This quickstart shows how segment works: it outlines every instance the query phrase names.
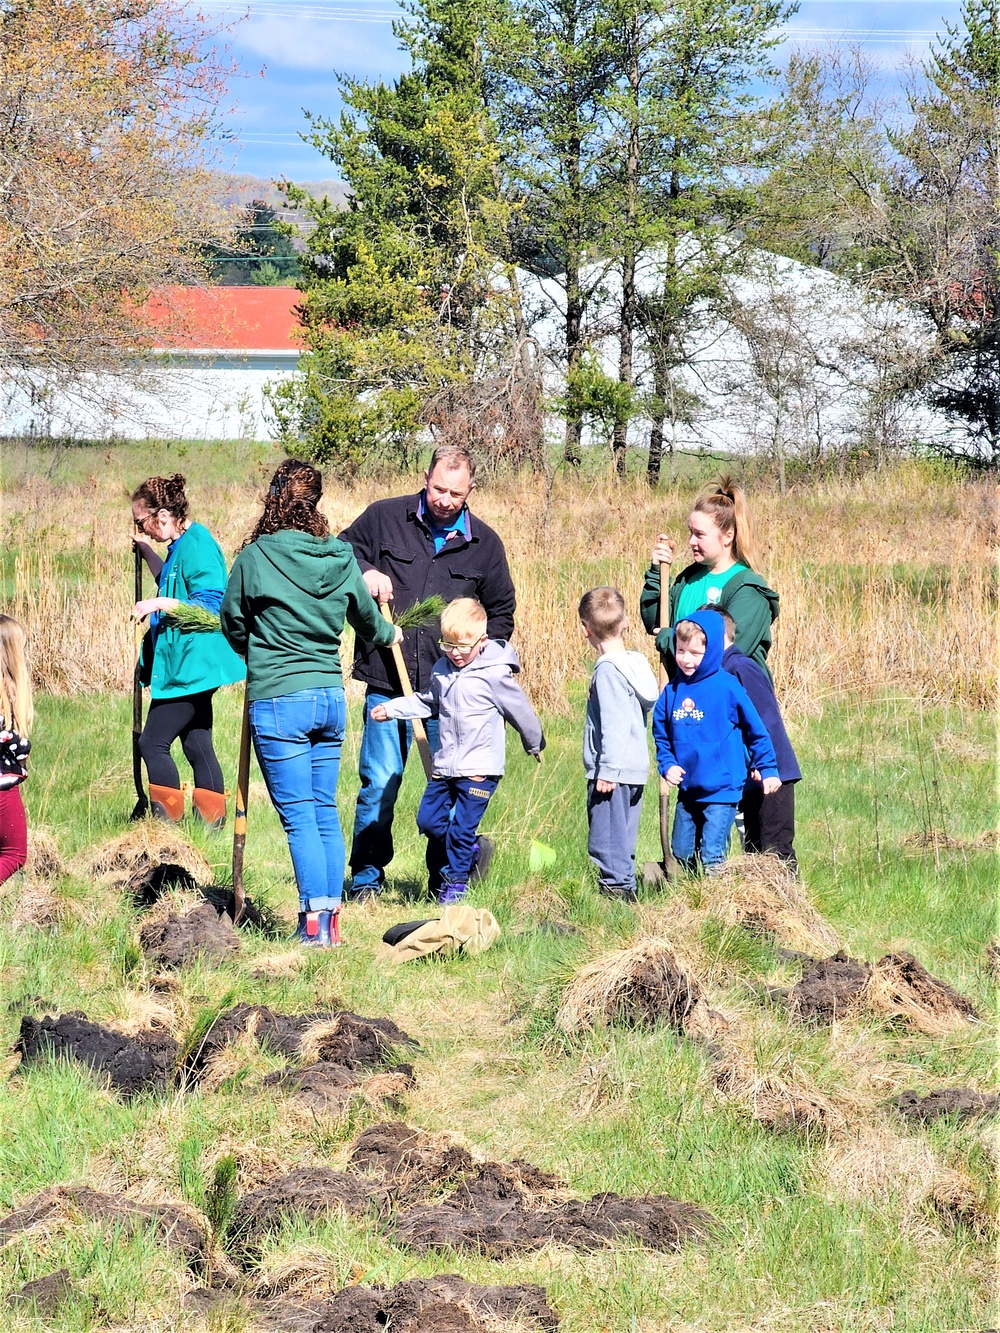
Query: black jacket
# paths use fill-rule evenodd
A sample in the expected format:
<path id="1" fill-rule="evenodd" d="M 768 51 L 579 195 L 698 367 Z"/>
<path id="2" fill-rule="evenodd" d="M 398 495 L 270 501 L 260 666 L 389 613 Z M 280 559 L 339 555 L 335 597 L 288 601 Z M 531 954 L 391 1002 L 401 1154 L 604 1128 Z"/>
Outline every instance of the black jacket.
<path id="1" fill-rule="evenodd" d="M 511 640 L 514 625 L 515 593 L 502 541 L 489 526 L 468 513 L 470 539 L 453 539 L 436 555 L 430 530 L 418 519 L 419 494 L 376 501 L 339 535 L 352 546 L 362 573 L 375 569 L 391 577 L 394 590 L 393 609 L 397 614 L 430 596 L 441 595 L 447 602 L 459 597 L 474 597 L 482 603 L 488 615 L 487 633 L 491 639 Z M 432 667 L 441 655 L 438 643 L 440 628 L 437 620 L 424 627 L 404 632 L 403 653 L 414 689 L 428 689 Z M 375 689 L 397 694 L 401 691 L 390 651 L 358 641 L 352 675 Z"/>
<path id="2" fill-rule="evenodd" d="M 771 739 L 777 759 L 778 775 L 783 784 L 801 781 L 801 771 L 783 722 L 773 685 L 765 669 L 733 645 L 725 650 L 722 660 L 722 668 L 734 676 L 743 686 L 757 710 Z"/>

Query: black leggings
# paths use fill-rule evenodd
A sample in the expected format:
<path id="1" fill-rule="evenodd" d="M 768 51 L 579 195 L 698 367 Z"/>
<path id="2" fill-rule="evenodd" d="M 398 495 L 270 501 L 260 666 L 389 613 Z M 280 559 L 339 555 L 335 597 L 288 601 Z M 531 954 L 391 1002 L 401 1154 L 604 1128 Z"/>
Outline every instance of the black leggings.
<path id="1" fill-rule="evenodd" d="M 140 751 L 145 762 L 150 783 L 175 789 L 180 787 L 179 773 L 169 751 L 175 739 L 180 738 L 184 755 L 192 767 L 195 787 L 222 793 L 225 789 L 222 771 L 212 745 L 213 707 L 213 690 L 188 696 L 151 701 L 139 743 Z"/>

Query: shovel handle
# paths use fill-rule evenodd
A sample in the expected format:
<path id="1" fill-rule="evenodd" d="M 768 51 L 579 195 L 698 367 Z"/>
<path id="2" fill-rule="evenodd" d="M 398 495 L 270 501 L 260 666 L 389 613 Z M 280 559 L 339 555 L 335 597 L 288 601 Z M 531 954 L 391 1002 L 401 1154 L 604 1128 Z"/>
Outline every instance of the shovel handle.
<path id="1" fill-rule="evenodd" d="M 414 718 L 412 722 L 413 734 L 427 779 L 431 778 L 433 766 L 429 744 L 422 719 Z M 410 697 L 414 694 L 400 644 L 392 643 L 391 650 L 402 693 L 406 697 Z M 383 617 L 388 623 L 393 624 L 392 613 L 387 602 L 381 602 L 381 612 Z"/>
<path id="2" fill-rule="evenodd" d="M 236 790 L 232 866 L 233 892 L 233 925 L 240 923 L 245 907 L 245 893 L 243 877 L 243 867 L 247 825 L 247 814 L 250 754 L 250 736 L 248 686 L 244 689 L 244 695 Z"/>

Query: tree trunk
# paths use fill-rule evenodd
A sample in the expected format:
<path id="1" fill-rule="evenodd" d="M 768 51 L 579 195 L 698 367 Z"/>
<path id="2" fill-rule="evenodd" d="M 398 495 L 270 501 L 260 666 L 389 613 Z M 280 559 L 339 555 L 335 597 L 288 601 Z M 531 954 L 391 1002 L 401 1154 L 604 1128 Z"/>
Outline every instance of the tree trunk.
<path id="1" fill-rule="evenodd" d="M 662 408 L 658 408 L 653 415 L 650 433 L 647 472 L 647 483 L 652 489 L 657 486 L 660 478 L 663 444 L 663 430 L 664 414 Z"/>
<path id="2" fill-rule="evenodd" d="M 622 301 L 620 317 L 618 378 L 620 384 L 631 389 L 633 372 L 633 340 L 636 315 L 636 292 L 637 208 L 640 162 L 639 123 L 639 50 L 638 17 L 634 12 L 630 19 L 627 36 L 630 124 L 625 176 L 625 224 L 622 260 Z M 626 459 L 628 412 L 623 408 L 616 417 L 613 428 L 612 449 L 616 477 L 623 480 L 626 475 Z"/>
<path id="3" fill-rule="evenodd" d="M 564 162 L 572 203 L 572 212 L 567 231 L 566 276 L 566 313 L 565 326 L 567 389 L 583 353 L 582 334 L 584 306 L 581 284 L 583 187 L 581 162 L 582 150 L 582 133 L 576 127 L 569 137 Z M 564 461 L 578 467 L 581 462 L 582 415 L 575 405 L 568 410 L 564 440 Z"/>

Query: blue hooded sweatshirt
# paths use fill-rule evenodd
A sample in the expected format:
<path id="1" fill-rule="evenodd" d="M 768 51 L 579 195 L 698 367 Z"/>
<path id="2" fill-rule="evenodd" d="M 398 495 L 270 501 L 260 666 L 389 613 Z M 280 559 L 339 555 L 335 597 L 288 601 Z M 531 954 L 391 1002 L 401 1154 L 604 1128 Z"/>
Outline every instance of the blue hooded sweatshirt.
<path id="1" fill-rule="evenodd" d="M 685 771 L 679 789 L 699 803 L 737 804 L 742 797 L 748 772 L 747 751 L 750 756 L 750 767 L 759 770 L 762 778 L 777 777 L 777 763 L 774 748 L 762 721 L 743 686 L 721 668 L 725 635 L 722 618 L 716 612 L 696 612 L 686 617 L 705 632 L 707 643 L 704 657 L 690 678 L 679 673 L 666 685 L 654 708 L 652 729 L 660 775 L 676 764 Z"/>

